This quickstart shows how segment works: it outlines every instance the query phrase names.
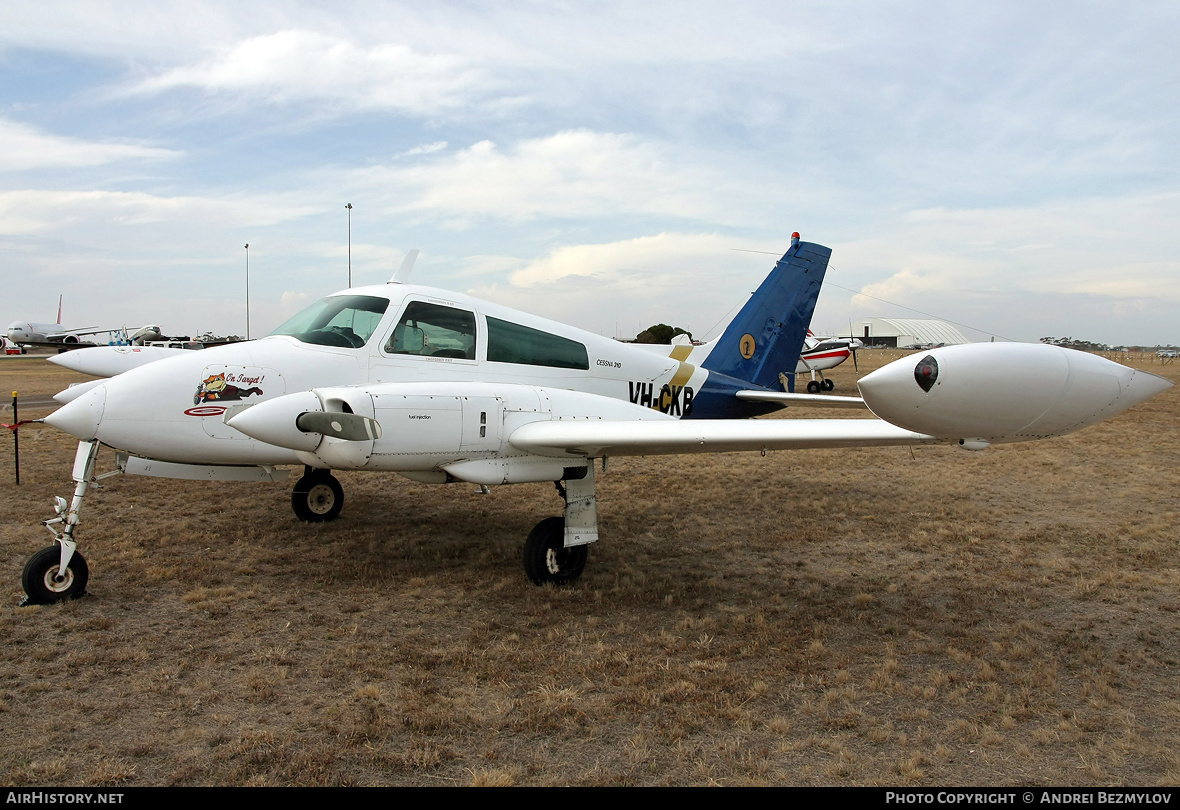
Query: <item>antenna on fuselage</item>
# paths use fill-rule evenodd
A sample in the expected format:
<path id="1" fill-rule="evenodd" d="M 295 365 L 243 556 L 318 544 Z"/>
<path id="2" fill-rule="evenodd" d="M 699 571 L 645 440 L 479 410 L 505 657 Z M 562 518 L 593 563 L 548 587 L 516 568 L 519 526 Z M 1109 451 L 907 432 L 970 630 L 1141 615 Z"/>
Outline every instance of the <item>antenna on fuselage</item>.
<path id="1" fill-rule="evenodd" d="M 387 283 L 408 283 L 413 267 L 419 254 L 419 249 L 411 249 L 405 256 L 401 264 Z"/>

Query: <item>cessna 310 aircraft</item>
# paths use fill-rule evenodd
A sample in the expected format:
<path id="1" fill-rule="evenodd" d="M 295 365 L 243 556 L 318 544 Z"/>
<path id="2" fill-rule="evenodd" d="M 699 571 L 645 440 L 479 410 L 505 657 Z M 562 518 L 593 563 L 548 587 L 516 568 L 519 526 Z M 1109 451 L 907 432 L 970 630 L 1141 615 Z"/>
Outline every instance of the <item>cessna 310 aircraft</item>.
<path id="1" fill-rule="evenodd" d="M 80 439 L 73 470 L 74 499 L 56 498 L 56 517 L 46 522 L 57 542 L 30 557 L 22 579 L 29 602 L 49 602 L 83 594 L 89 571 L 73 540 L 82 501 L 92 481 L 120 472 L 194 480 L 278 480 L 285 464 L 305 467 L 291 494 L 295 514 L 304 521 L 330 521 L 340 514 L 344 495 L 332 469 L 394 471 L 421 483 L 469 482 L 483 487 L 521 482 L 555 482 L 565 502 L 564 516 L 542 519 L 525 539 L 524 570 L 535 583 L 567 583 L 582 575 L 589 544 L 597 541 L 596 459 L 605 471 L 608 456 L 945 443 L 971 448 L 1068 434 L 1130 407 L 1171 386 L 1170 381 L 1092 355 L 1043 344 L 977 344 L 939 349 L 885 366 L 859 381 L 862 398 L 805 395 L 774 389 L 782 369 L 795 367 L 832 251 L 794 236 L 790 248 L 719 338 L 707 344 L 648 347 L 623 343 L 467 296 L 409 284 L 405 263 L 387 284 L 346 290 L 315 303 L 264 339 L 193 352 L 125 347 L 87 349 L 54 358 L 57 363 L 106 378 L 71 388 L 57 397 L 67 403 L 44 421 Z M 878 419 L 747 419 L 796 403 L 868 407 Z M 117 471 L 95 476 L 95 462 L 100 443 L 117 449 Z"/>

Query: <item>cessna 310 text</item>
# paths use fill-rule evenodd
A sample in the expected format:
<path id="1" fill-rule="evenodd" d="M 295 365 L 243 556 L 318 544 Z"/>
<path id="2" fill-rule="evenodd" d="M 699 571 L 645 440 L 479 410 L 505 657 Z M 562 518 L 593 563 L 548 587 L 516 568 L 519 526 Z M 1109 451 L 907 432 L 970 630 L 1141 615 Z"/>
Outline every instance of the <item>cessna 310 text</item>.
<path id="1" fill-rule="evenodd" d="M 1165 379 L 1088 354 L 1041 344 L 979 344 L 944 348 L 889 364 L 859 381 L 861 398 L 804 395 L 778 389 L 781 370 L 795 369 L 831 252 L 794 236 L 791 247 L 719 338 L 705 345 L 645 346 L 626 344 L 466 296 L 406 283 L 408 263 L 385 285 L 350 289 L 320 300 L 264 339 L 194 352 L 144 347 L 87 349 L 53 358 L 62 365 L 105 378 L 62 391 L 63 406 L 44 421 L 80 439 L 73 471 L 74 499 L 56 498 L 56 517 L 46 522 L 57 542 L 30 557 L 22 580 L 30 602 L 48 602 L 83 594 L 89 571 L 73 540 L 83 498 L 93 481 L 99 444 L 117 449 L 117 472 L 201 480 L 275 480 L 286 475 L 283 465 L 304 466 L 291 498 L 296 516 L 305 521 L 329 521 L 338 517 L 345 498 L 332 469 L 394 471 L 421 483 L 469 482 L 485 487 L 522 482 L 555 482 L 565 501 L 564 515 L 541 520 L 525 540 L 524 571 L 537 584 L 570 582 L 582 574 L 589 544 L 598 540 L 595 477 L 609 456 L 946 443 L 970 448 L 1067 434 L 1117 413 L 1172 385 Z M 800 402 L 869 408 L 878 419 L 748 419 Z"/>

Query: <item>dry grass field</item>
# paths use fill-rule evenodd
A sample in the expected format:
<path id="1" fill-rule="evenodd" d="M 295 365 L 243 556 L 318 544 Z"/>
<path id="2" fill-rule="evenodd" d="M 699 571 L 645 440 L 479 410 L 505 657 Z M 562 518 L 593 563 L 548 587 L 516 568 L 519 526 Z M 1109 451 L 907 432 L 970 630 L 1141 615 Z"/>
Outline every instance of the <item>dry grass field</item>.
<path id="1" fill-rule="evenodd" d="M 38 522 L 50 516 L 52 495 L 67 495 L 75 441 L 37 424 L 21 431 L 22 484 L 12 483 L 12 438 L 0 436 L 0 563 L 0 782 L 11 785 L 944 785 L 1177 785 L 1180 781 L 1180 398 L 1179 386 L 1114 419 L 1065 438 L 969 453 L 945 446 L 614 460 L 599 478 L 600 537 L 581 581 L 566 589 L 533 587 L 521 571 L 523 539 L 536 520 L 561 511 L 552 485 L 502 487 L 482 496 L 466 485 L 426 486 L 389 474 L 341 474 L 347 505 L 334 525 L 301 525 L 289 507 L 290 484 L 214 484 L 115 476 L 88 497 L 78 537 L 91 569 L 90 596 L 64 605 L 17 608 L 23 561 L 52 538 Z M 0 361 L 1 390 L 29 397 L 53 393 L 79 377 L 37 360 Z M 1180 365 L 1133 357 L 1127 361 L 1180 381 Z M 835 372 L 836 395 L 855 391 L 850 362 Z M 899 355 L 864 350 L 862 374 Z M 110 470 L 114 454 L 104 449 L 99 467 Z M 822 415 L 792 408 L 784 418 Z"/>

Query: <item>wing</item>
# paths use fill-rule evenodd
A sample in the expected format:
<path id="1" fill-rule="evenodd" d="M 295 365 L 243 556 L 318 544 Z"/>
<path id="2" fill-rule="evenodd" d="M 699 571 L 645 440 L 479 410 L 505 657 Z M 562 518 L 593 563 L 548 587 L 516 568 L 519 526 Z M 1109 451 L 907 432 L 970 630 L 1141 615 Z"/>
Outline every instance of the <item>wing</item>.
<path id="1" fill-rule="evenodd" d="M 739 399 L 753 401 L 761 401 L 777 403 L 787 406 L 792 405 L 834 408 L 867 408 L 864 400 L 858 397 L 850 397 L 819 395 L 753 390 L 743 390 L 735 392 L 734 396 Z"/>
<path id="2" fill-rule="evenodd" d="M 95 327 L 86 327 L 79 329 L 62 330 L 45 336 L 47 341 L 60 342 L 70 337 L 85 336 L 95 335 L 101 333 L 118 331 L 118 329 Z"/>
<path id="3" fill-rule="evenodd" d="M 854 420 L 849 419 L 799 420 L 775 419 L 768 420 L 598 421 L 537 421 L 518 427 L 509 437 L 509 443 L 520 450 L 540 455 L 563 457 L 596 457 L 614 455 L 653 455 L 744 451 L 928 444 L 944 441 L 936 437 L 903 429 L 877 419 Z"/>

